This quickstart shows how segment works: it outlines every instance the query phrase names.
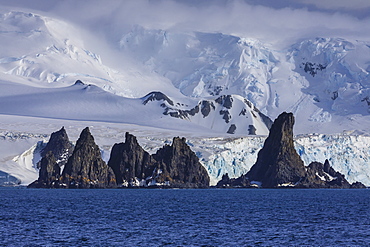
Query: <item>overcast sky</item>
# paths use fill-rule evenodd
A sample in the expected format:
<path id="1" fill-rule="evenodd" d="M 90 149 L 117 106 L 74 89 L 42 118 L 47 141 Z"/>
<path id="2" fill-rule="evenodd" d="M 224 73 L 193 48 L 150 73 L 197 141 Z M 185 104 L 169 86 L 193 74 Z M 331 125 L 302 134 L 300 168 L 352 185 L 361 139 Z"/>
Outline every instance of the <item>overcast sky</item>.
<path id="1" fill-rule="evenodd" d="M 265 42 L 281 44 L 293 42 L 299 39 L 330 36 L 364 40 L 370 40 L 370 0 L 126 0 L 122 1 L 114 0 L 65 0 L 61 1 L 53 0 L 0 0 L 3 9 L 10 6 L 29 9 L 38 12 L 44 12 L 51 16 L 55 16 L 82 26 L 93 32 L 95 31 L 106 36 L 119 38 L 122 33 L 126 32 L 134 25 L 140 25 L 147 28 L 161 29 L 173 31 L 195 31 L 218 32 L 260 39 Z"/>

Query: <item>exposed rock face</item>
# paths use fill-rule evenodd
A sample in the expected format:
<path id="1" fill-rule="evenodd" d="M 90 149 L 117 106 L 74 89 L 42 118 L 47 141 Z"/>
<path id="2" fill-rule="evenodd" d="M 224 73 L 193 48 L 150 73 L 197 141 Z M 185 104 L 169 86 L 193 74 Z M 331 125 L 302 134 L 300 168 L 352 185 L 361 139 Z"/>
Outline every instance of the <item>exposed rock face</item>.
<path id="1" fill-rule="evenodd" d="M 61 166 L 65 165 L 72 152 L 73 147 L 63 126 L 60 130 L 52 133 L 49 140 L 47 144 L 41 152 L 42 160 L 38 163 L 39 171 L 39 178 L 28 186 L 32 188 L 58 188 L 60 181 Z"/>
<path id="2" fill-rule="evenodd" d="M 162 101 L 166 102 L 170 105 L 172 106 L 174 105 L 173 101 L 166 96 L 166 95 L 161 92 L 152 92 L 143 97 L 143 104 L 145 105 L 150 101 Z"/>
<path id="3" fill-rule="evenodd" d="M 108 164 L 113 170 L 116 177 L 117 183 L 119 185 L 123 184 L 124 182 L 128 182 L 127 186 L 139 186 L 136 182 L 136 178 L 142 179 L 146 178 L 152 174 L 150 167 L 153 166 L 154 162 L 152 156 L 141 147 L 138 143 L 136 137 L 132 135 L 127 132 L 125 136 L 125 142 L 123 143 L 115 144 L 112 149 L 110 159 Z"/>
<path id="4" fill-rule="evenodd" d="M 59 188 L 60 171 L 61 170 L 59 165 L 58 165 L 54 155 L 53 155 L 52 151 L 50 151 L 41 159 L 40 163 L 39 178 L 28 186 L 30 188 Z"/>
<path id="5" fill-rule="evenodd" d="M 227 132 L 229 134 L 234 134 L 236 129 L 237 128 L 235 124 L 231 124 Z"/>
<path id="6" fill-rule="evenodd" d="M 320 177 L 320 179 L 325 181 L 325 183 L 328 187 L 339 188 L 350 188 L 350 183 L 346 180 L 344 175 L 334 170 L 330 165 L 327 159 L 324 164 L 318 162 L 314 162 L 312 163 L 308 166 L 308 170 L 313 170 L 318 177 Z"/>
<path id="7" fill-rule="evenodd" d="M 310 74 L 314 77 L 318 72 L 318 71 L 322 71 L 322 70 L 326 69 L 327 66 L 325 65 L 319 64 L 308 62 L 304 63 L 303 62 L 301 68 L 303 65 L 305 72 Z"/>
<path id="8" fill-rule="evenodd" d="M 363 189 L 367 188 L 363 183 L 356 181 L 358 182 L 355 182 L 351 184 L 351 188 L 356 189 Z"/>
<path id="9" fill-rule="evenodd" d="M 292 113 L 286 113 L 284 112 L 275 120 L 270 130 L 269 136 L 265 141 L 263 148 L 259 151 L 257 160 L 247 175 L 250 181 L 257 181 L 262 182 L 262 186 L 266 188 L 271 188 L 289 184 L 295 185 L 301 181 L 306 175 L 304 164 L 302 160 L 295 150 L 293 140 L 293 133 L 294 117 Z"/>
<path id="10" fill-rule="evenodd" d="M 73 149 L 73 147 L 63 126 L 59 131 L 52 133 L 48 142 L 44 149 L 42 151 L 40 156 L 45 157 L 48 152 L 52 152 L 52 153 L 60 166 L 65 165 L 65 164 L 72 153 Z"/>
<path id="11" fill-rule="evenodd" d="M 156 154 L 151 155 L 144 150 L 138 143 L 135 136 L 126 133 L 126 138 L 125 143 L 115 144 L 112 150 L 110 159 L 108 164 L 113 170 L 116 176 L 118 185 L 120 186 L 137 187 L 158 186 L 182 188 L 204 188 L 209 187 L 209 177 L 205 168 L 201 165 L 197 156 L 186 143 L 185 138 L 181 138 L 175 137 L 171 146 L 167 145 L 158 150 Z"/>
<path id="12" fill-rule="evenodd" d="M 175 187 L 198 188 L 204 188 L 209 187 L 210 180 L 207 172 L 205 168 L 201 165 L 197 156 L 190 148 L 186 143 L 186 139 L 184 138 L 175 137 L 171 146 L 167 145 L 157 151 L 153 156 L 157 163 L 157 175 L 156 181 L 160 183 L 164 183 L 169 182 L 170 186 Z"/>
<path id="13" fill-rule="evenodd" d="M 214 106 L 213 102 L 208 101 L 204 100 L 202 101 L 201 102 L 201 112 L 203 116 L 203 118 L 207 117 L 212 110 L 215 110 L 215 106 Z"/>
<path id="14" fill-rule="evenodd" d="M 95 143 L 94 139 L 87 126 L 82 132 L 77 142 L 72 155 L 65 166 L 61 179 L 63 184 L 68 188 L 110 188 L 116 186 L 115 176 L 111 168 L 107 166 L 101 157 L 100 149 Z"/>
<path id="15" fill-rule="evenodd" d="M 233 99 L 231 95 L 223 95 L 221 96 L 215 100 L 218 103 L 228 109 L 231 109 L 233 104 Z"/>
<path id="16" fill-rule="evenodd" d="M 263 134 L 267 134 L 267 130 L 271 127 L 272 123 L 271 119 L 259 111 L 251 102 L 236 95 L 221 95 L 214 99 L 201 100 L 192 106 L 179 102 L 175 102 L 161 92 L 151 92 L 142 98 L 142 103 L 145 105 L 157 102 L 163 109 L 163 115 L 186 120 L 208 128 L 232 134 L 249 133 L 249 135 Z M 213 125 L 209 125 L 209 121 L 215 122 L 219 120 L 223 121 L 221 123 Z"/>
<path id="17" fill-rule="evenodd" d="M 81 134 L 72 153 L 64 167 L 62 175 L 59 174 L 61 169 L 53 152 L 60 154 L 64 154 L 71 147 L 63 127 L 60 131 L 52 134 L 48 146 L 43 150 L 49 150 L 40 162 L 39 179 L 28 186 L 34 188 L 112 188 L 117 186 L 117 182 L 120 186 L 137 187 L 159 186 L 183 188 L 204 188 L 209 187 L 209 177 L 207 171 L 200 163 L 198 158 L 186 143 L 185 138 L 174 138 L 171 146 L 167 145 L 157 151 L 156 155 L 151 155 L 142 148 L 137 141 L 136 137 L 127 133 L 125 143 L 115 144 L 112 149 L 110 159 L 108 165 L 102 160 L 100 150 L 95 141 L 88 128 L 84 129 Z"/>
<path id="18" fill-rule="evenodd" d="M 317 162 L 312 162 L 307 168 L 307 175 L 305 179 L 297 187 L 320 188 L 366 188 L 362 183 L 358 182 L 353 183 L 352 185 L 346 180 L 344 175 L 339 172 L 335 171 L 330 165 L 328 160 L 325 160 L 324 164 Z"/>
<path id="19" fill-rule="evenodd" d="M 77 80 L 74 85 L 87 85 L 80 80 Z"/>
<path id="20" fill-rule="evenodd" d="M 249 135 L 256 135 L 256 129 L 253 125 L 249 125 L 248 132 Z"/>

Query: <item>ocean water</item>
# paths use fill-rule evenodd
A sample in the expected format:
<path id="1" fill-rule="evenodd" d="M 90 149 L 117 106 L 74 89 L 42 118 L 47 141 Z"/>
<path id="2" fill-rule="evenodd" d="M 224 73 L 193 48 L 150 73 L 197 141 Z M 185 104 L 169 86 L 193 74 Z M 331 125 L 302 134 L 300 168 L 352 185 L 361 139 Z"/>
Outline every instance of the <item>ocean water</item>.
<path id="1" fill-rule="evenodd" d="M 188 190 L 134 189 L 79 190 L 0 188 L 0 246 L 210 246 L 368 246 L 370 242 L 370 190 L 292 189 L 195 189 Z"/>

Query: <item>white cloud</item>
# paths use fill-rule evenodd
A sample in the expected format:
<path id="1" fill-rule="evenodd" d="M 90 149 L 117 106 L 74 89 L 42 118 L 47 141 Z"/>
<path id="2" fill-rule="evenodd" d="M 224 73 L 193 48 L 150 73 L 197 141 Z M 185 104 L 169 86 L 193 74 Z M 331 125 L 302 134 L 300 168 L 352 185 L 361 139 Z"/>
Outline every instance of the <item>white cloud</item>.
<path id="1" fill-rule="evenodd" d="M 128 0 L 124 1 L 112 0 L 102 1 L 98 0 L 82 1 L 74 1 L 70 0 L 58 1 L 52 7 L 49 0 L 44 0 L 46 5 L 42 5 L 43 0 L 39 0 L 31 7 L 28 0 L 17 0 L 12 3 L 22 7 L 22 1 L 25 7 L 38 9 L 76 23 L 101 36 L 103 35 L 110 40 L 116 41 L 134 25 L 140 25 L 147 28 L 156 29 L 190 31 L 221 32 L 227 34 L 232 34 L 261 39 L 266 42 L 283 44 L 293 42 L 298 39 L 322 36 L 330 36 L 368 40 L 370 35 L 370 18 L 358 18 L 345 12 L 336 11 L 332 12 L 324 11 L 345 8 L 367 8 L 370 4 L 369 0 L 354 0 L 350 1 L 338 0 L 323 0 L 319 1 L 311 0 L 288 0 L 283 2 L 271 0 L 227 0 L 223 1 L 167 0 Z M 12 4 L 11 0 L 0 0 L 0 3 Z M 316 6 L 315 11 L 308 6 Z"/>

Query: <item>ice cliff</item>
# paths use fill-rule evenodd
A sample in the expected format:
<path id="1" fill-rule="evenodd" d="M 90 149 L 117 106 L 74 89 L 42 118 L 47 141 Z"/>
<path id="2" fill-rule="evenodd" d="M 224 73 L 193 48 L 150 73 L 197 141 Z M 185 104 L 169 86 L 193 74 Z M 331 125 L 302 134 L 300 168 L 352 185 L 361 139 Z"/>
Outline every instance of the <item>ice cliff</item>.
<path id="1" fill-rule="evenodd" d="M 314 161 L 324 162 L 327 158 L 332 167 L 336 170 L 345 175 L 348 181 L 352 183 L 356 181 L 360 181 L 369 187 L 370 183 L 370 165 L 369 161 L 370 153 L 370 136 L 342 134 L 334 135 L 312 134 L 313 135 L 296 136 L 294 142 L 295 148 L 306 166 Z M 228 173 L 231 178 L 235 178 L 248 172 L 251 167 L 255 162 L 257 158 L 258 151 L 262 148 L 265 137 L 247 137 L 230 140 L 223 144 L 214 144 L 212 149 L 216 152 L 215 153 L 201 159 L 202 162 L 210 174 L 211 180 L 211 185 L 215 185 L 222 177 L 222 175 Z"/>

